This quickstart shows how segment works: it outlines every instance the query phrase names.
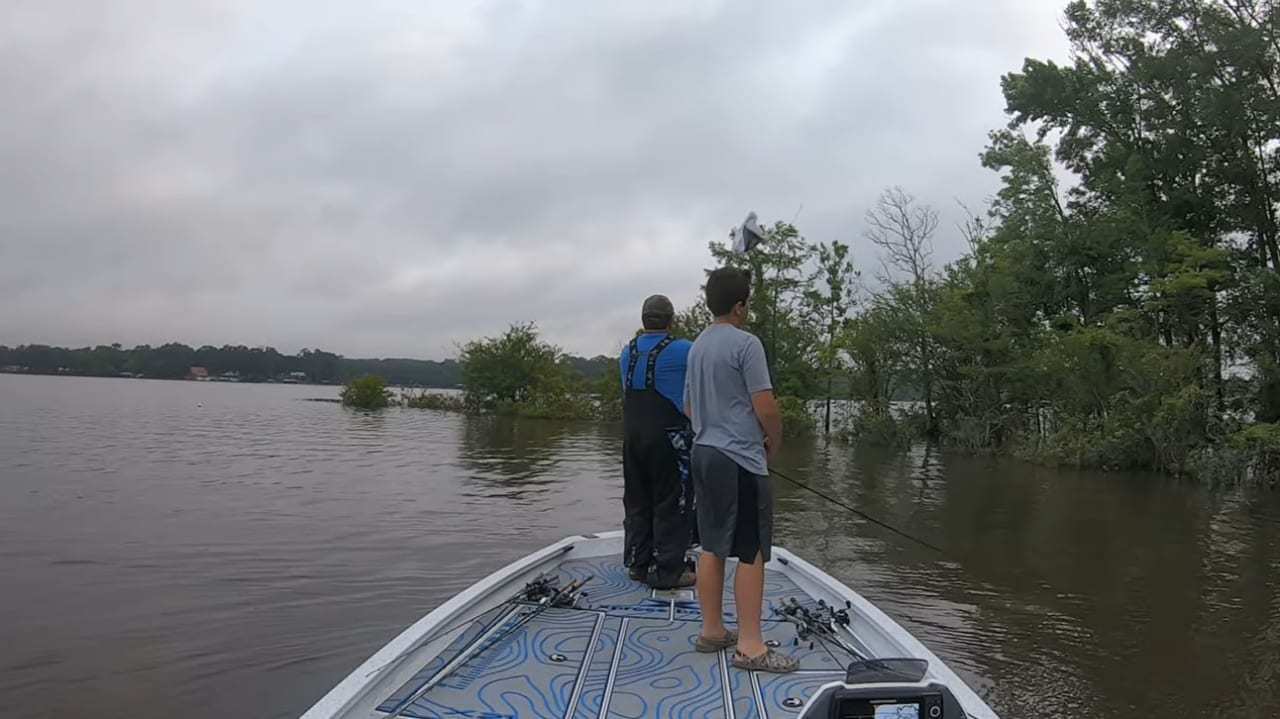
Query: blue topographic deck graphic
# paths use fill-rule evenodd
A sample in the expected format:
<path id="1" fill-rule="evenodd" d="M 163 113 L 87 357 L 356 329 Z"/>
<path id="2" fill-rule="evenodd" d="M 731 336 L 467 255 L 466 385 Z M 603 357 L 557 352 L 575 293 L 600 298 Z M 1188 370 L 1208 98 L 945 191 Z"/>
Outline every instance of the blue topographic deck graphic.
<path id="1" fill-rule="evenodd" d="M 628 621 L 626 637 L 608 706 L 608 717 L 670 717 L 674 719 L 698 719 L 721 714 L 725 710 L 721 667 L 715 656 L 696 653 L 693 644 L 700 627 L 695 623 L 637 619 Z"/>
<path id="2" fill-rule="evenodd" d="M 403 716 L 424 719 L 447 717 L 564 717 L 578 679 L 595 626 L 605 617 L 596 612 L 572 610 L 548 610 L 515 631 L 499 634 L 485 647 L 403 711 Z"/>
<path id="3" fill-rule="evenodd" d="M 617 558 L 565 561 L 554 571 L 563 582 L 592 576 L 582 608 L 548 610 L 518 629 L 510 630 L 528 608 L 519 608 L 504 619 L 500 609 L 477 619 L 437 657 L 426 664 L 378 707 L 379 712 L 395 712 L 450 662 L 478 641 L 484 642 L 472 656 L 402 710 L 402 716 L 417 719 L 612 719 L 733 717 L 737 719 L 794 718 L 799 709 L 785 706 L 784 699 L 807 699 L 817 687 L 841 676 L 841 663 L 820 647 L 795 646 L 792 626 L 767 620 L 764 635 L 801 660 L 801 672 L 781 677 L 735 670 L 724 654 L 699 654 L 693 645 L 701 625 L 697 603 L 690 592 L 656 595 L 646 586 L 631 580 Z M 767 575 L 765 616 L 782 600 L 793 596 L 805 603 L 813 601 L 785 576 L 777 572 Z M 731 598 L 732 570 L 726 578 L 726 598 Z"/>

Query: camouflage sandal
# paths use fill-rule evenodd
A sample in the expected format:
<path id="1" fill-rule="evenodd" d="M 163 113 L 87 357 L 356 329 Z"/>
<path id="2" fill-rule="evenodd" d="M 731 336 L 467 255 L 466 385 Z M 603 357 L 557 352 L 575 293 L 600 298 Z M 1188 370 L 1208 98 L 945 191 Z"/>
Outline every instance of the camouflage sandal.
<path id="1" fill-rule="evenodd" d="M 718 639 L 710 639 L 699 635 L 695 642 L 695 650 L 702 653 L 714 653 L 735 646 L 738 640 L 738 635 L 735 631 L 726 629 L 724 638 Z"/>
<path id="2" fill-rule="evenodd" d="M 743 670 L 765 672 L 782 674 L 796 671 L 799 667 L 799 661 L 793 657 L 777 652 L 769 647 L 764 654 L 756 657 L 749 657 L 736 650 L 732 660 L 732 665 Z"/>

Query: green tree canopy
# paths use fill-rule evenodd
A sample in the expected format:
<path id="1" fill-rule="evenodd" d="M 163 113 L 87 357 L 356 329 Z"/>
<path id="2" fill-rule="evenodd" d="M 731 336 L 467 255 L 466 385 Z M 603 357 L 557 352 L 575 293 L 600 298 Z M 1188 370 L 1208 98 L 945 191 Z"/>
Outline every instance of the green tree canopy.
<path id="1" fill-rule="evenodd" d="M 512 324 L 502 335 L 470 341 L 462 347 L 459 359 L 462 369 L 462 381 L 468 403 L 474 407 L 489 409 L 528 402 L 538 396 L 563 390 L 570 378 L 561 362 L 564 353 L 559 348 L 540 339 L 535 323 Z"/>

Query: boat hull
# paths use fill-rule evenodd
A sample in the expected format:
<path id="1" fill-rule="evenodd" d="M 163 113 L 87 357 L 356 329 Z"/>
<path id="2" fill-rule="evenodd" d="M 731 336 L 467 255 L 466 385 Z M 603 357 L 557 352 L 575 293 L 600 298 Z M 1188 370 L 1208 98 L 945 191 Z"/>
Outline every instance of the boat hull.
<path id="1" fill-rule="evenodd" d="M 822 646 L 793 645 L 796 635 L 793 625 L 773 619 L 773 610 L 789 599 L 849 607 L 850 622 L 842 638 L 866 657 L 913 657 L 928 661 L 927 680 L 948 687 L 969 717 L 995 719 L 995 713 L 953 672 L 923 644 L 867 600 L 811 564 L 777 546 L 767 570 L 765 636 L 801 659 L 801 671 L 788 675 L 773 675 L 733 669 L 726 653 L 701 654 L 692 649 L 701 621 L 693 590 L 658 592 L 629 579 L 621 564 L 622 534 L 614 532 L 572 536 L 523 558 L 486 577 L 416 622 L 367 660 L 303 715 L 303 719 L 404 716 L 419 719 L 478 717 L 489 719 L 631 717 L 795 717 L 818 690 L 842 679 L 849 658 Z M 576 608 L 545 608 L 528 618 L 535 606 L 509 601 L 526 583 L 542 575 L 554 575 L 563 582 L 585 580 L 585 595 Z M 731 591 L 726 591 L 726 622 L 733 622 Z M 729 586 L 737 563 L 730 561 L 726 573 Z"/>

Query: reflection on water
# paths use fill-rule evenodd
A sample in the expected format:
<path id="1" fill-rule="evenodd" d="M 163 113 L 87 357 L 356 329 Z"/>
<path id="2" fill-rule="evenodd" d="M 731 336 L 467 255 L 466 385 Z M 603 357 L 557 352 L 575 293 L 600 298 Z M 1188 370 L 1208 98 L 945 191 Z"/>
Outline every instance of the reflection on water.
<path id="1" fill-rule="evenodd" d="M 413 409 L 366 413 L 301 398 L 337 395 L 334 388 L 0 376 L 0 647 L 0 706 L 5 716 L 162 717 L 295 716 L 400 629 L 469 583 L 530 550 L 572 532 L 615 528 L 621 520 L 617 427 L 457 416 Z M 1272 716 L 1280 714 L 1280 499 L 1241 491 L 1215 494 L 1157 477 L 1057 471 L 916 447 L 905 454 L 807 442 L 789 443 L 779 466 L 798 479 L 948 549 L 948 558 L 897 538 L 785 482 L 778 482 L 778 540 L 861 591 L 929 644 L 1008 717 L 1121 717 L 1143 712 L 1181 716 Z"/>
<path id="2" fill-rule="evenodd" d="M 949 550 L 942 561 L 926 549 L 875 530 L 784 484 L 779 486 L 783 530 L 779 540 L 812 557 L 877 603 L 921 637 L 1008 716 L 1123 716 L 1140 710 L 1182 716 L 1275 716 L 1280 712 L 1280 551 L 1277 547 L 1277 497 L 1237 492 L 1216 495 L 1160 477 L 1057 471 L 1010 462 L 916 451 L 898 454 L 833 447 L 803 448 L 800 457 L 786 456 L 816 486 Z"/>
<path id="3" fill-rule="evenodd" d="M 504 496 L 516 500 L 526 493 L 544 491 L 566 480 L 564 468 L 572 467 L 586 458 L 601 458 L 607 460 L 600 468 L 603 476 L 614 469 L 608 459 L 621 452 L 621 442 L 616 432 L 590 423 L 568 423 L 524 420 L 510 417 L 469 417 L 461 419 L 459 464 L 473 476 L 493 486 L 505 488 Z"/>

